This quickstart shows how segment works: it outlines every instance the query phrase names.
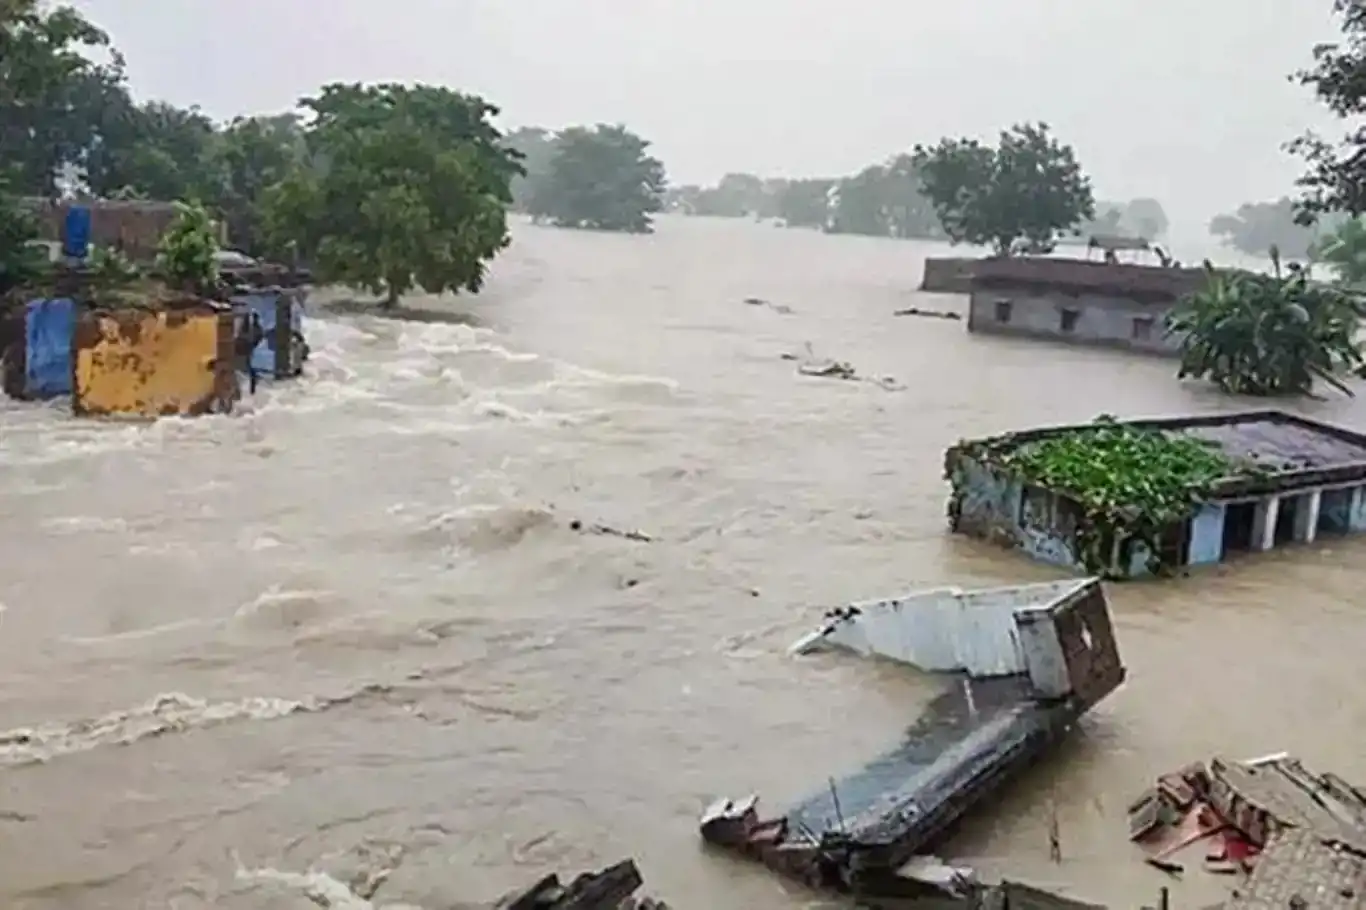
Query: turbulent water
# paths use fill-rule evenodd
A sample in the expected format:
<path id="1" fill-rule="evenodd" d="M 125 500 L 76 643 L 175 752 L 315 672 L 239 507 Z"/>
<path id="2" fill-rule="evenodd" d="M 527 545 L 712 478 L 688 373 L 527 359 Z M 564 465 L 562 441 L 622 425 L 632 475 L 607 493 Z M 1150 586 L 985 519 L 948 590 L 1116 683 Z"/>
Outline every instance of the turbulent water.
<path id="1" fill-rule="evenodd" d="M 783 648 L 829 605 L 927 585 L 1048 579 L 1050 570 L 945 534 L 941 450 L 961 436 L 1108 413 L 1163 414 L 1240 406 L 1175 381 L 1164 361 L 969 336 L 960 321 L 891 317 L 902 306 L 962 308 L 958 298 L 916 298 L 923 247 L 701 220 L 664 223 L 655 237 L 627 238 L 520 227 L 485 296 L 434 305 L 466 309 L 479 327 L 332 316 L 309 324 L 315 355 L 307 380 L 263 391 L 241 415 L 125 428 L 74 422 L 55 408 L 8 404 L 0 412 L 0 730 L 0 905 L 9 909 L 447 907 L 492 897 L 549 869 L 571 872 L 635 854 L 653 892 L 682 908 L 791 908 L 811 903 L 764 873 L 700 851 L 694 819 L 711 797 L 759 791 L 775 809 L 888 743 L 922 705 L 928 687 L 908 673 L 835 657 L 793 662 Z M 1314 765 L 1366 780 L 1361 672 L 1365 540 L 1270 555 L 1176 581 L 1112 589 L 1129 681 L 1054 759 L 973 819 L 943 852 L 983 870 L 1132 906 L 1165 884 L 1126 844 L 1125 806 L 1153 775 L 1188 760 L 1292 750 Z M 847 361 L 880 384 L 801 377 L 784 353 Z M 1366 426 L 1363 406 L 1340 398 L 1307 406 L 1319 418 Z M 1226 881 L 1191 873 L 1178 902 L 1217 900 Z M 649 543 L 572 530 L 573 520 L 648 533 Z M 1048 827 L 1056 810 L 1064 861 L 1049 862 Z"/>

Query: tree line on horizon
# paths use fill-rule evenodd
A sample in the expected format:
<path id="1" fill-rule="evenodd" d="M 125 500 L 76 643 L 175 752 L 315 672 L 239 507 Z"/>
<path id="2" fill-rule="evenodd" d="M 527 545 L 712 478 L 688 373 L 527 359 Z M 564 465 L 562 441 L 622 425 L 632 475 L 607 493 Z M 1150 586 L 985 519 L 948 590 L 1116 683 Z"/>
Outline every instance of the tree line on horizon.
<path id="1" fill-rule="evenodd" d="M 712 187 L 693 184 L 671 187 L 665 197 L 665 210 L 688 215 L 752 219 L 773 222 L 789 227 L 815 229 L 828 233 L 938 241 L 950 241 L 933 203 L 925 194 L 913 155 L 901 152 L 882 163 L 868 166 L 855 175 L 842 178 L 768 178 L 746 173 L 726 174 Z M 1154 241 L 1165 236 L 1170 222 L 1160 202 L 1149 197 L 1123 201 L 1096 200 L 1094 217 L 1082 219 L 1061 242 L 1093 236 L 1119 236 Z"/>

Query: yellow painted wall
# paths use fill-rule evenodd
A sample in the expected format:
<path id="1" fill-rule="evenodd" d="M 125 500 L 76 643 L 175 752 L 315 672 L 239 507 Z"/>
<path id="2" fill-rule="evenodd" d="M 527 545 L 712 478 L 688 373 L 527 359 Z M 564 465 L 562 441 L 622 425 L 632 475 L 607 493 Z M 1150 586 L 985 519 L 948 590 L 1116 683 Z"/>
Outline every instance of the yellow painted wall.
<path id="1" fill-rule="evenodd" d="M 86 312 L 79 318 L 74 335 L 73 411 L 77 414 L 146 417 L 199 414 L 228 409 L 236 396 L 236 380 L 231 361 L 231 319 L 207 307 L 193 310 L 122 310 Z M 226 346 L 227 364 L 219 363 Z M 225 384 L 224 370 L 232 388 Z"/>

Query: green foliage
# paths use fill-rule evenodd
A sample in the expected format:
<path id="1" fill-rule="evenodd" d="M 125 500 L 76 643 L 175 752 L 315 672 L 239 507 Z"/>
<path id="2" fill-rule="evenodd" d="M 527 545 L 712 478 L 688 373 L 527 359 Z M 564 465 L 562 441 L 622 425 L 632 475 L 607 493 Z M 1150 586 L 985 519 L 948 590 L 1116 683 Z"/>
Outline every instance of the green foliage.
<path id="1" fill-rule="evenodd" d="M 945 139 L 934 147 L 916 146 L 912 159 L 920 174 L 923 191 L 930 200 L 950 241 L 988 246 L 999 256 L 1051 252 L 1060 236 L 1095 214 L 1095 204 L 1089 179 L 1083 173 L 1072 148 L 1053 138 L 1046 124 L 1019 124 L 1003 132 L 995 149 L 972 139 Z"/>
<path id="2" fill-rule="evenodd" d="M 652 228 L 650 216 L 661 210 L 666 180 L 663 164 L 648 153 L 650 143 L 620 125 L 601 124 L 594 127 L 572 127 L 557 134 L 554 140 L 555 149 L 547 170 L 532 183 L 527 213 L 560 226 L 635 233 L 648 233 Z"/>
<path id="3" fill-rule="evenodd" d="M 525 173 L 517 176 L 511 181 L 512 209 L 525 214 L 530 206 L 533 183 L 548 173 L 555 154 L 555 136 L 551 131 L 537 127 L 525 127 L 509 132 L 504 141 L 504 146 L 519 153 Z"/>
<path id="4" fill-rule="evenodd" d="M 1313 260 L 1326 266 L 1333 271 L 1339 282 L 1353 289 L 1366 288 L 1366 223 L 1360 218 L 1351 218 L 1341 223 L 1336 230 L 1318 240 L 1310 253 Z"/>
<path id="5" fill-rule="evenodd" d="M 260 211 L 267 191 L 308 163 L 308 153 L 302 125 L 295 114 L 272 116 L 242 117 L 234 119 L 215 135 L 209 154 L 209 191 L 206 196 L 225 220 L 232 246 L 254 254 L 265 252 Z"/>
<path id="6" fill-rule="evenodd" d="M 1221 481 L 1260 474 L 1258 466 L 1228 458 L 1218 446 L 1192 436 L 1121 423 L 1103 414 L 1090 427 L 1023 442 L 1014 434 L 962 443 L 950 450 L 947 465 L 958 496 L 956 468 L 963 457 L 1011 474 L 1026 484 L 1060 496 L 1071 505 L 1071 517 L 1056 529 L 1070 535 L 1073 552 L 1089 572 L 1109 577 L 1126 577 L 1136 544 L 1144 544 L 1150 571 L 1158 575 L 1173 568 L 1162 562 L 1163 536 L 1177 523 L 1188 519 Z"/>
<path id="7" fill-rule="evenodd" d="M 1265 256 L 1270 248 L 1275 247 L 1285 256 L 1291 259 L 1305 259 L 1313 252 L 1320 230 L 1314 227 L 1297 224 L 1297 203 L 1287 196 L 1274 201 L 1242 204 L 1234 213 L 1222 214 L 1212 219 L 1209 225 L 1209 234 L 1220 239 L 1223 244 L 1250 256 Z M 1330 230 L 1340 219 L 1332 219 L 1323 226 Z"/>
<path id="8" fill-rule="evenodd" d="M 508 244 L 505 205 L 511 202 L 510 181 L 522 172 L 519 154 L 505 147 L 503 137 L 490 120 L 498 111 L 482 99 L 438 87 L 390 85 L 337 85 L 326 86 L 320 95 L 303 103 L 314 117 L 304 136 L 311 161 L 263 193 L 262 228 L 271 248 L 280 251 L 295 243 L 319 280 L 361 288 L 383 295 L 390 306 L 414 286 L 432 293 L 480 290 L 488 261 Z"/>
<path id="9" fill-rule="evenodd" d="M 781 180 L 775 190 L 775 216 L 779 218 L 789 227 L 816 228 L 825 229 L 829 227 L 831 208 L 830 195 L 836 184 L 835 180 L 821 179 Z"/>
<path id="10" fill-rule="evenodd" d="M 1330 142 L 1312 131 L 1289 143 L 1289 149 L 1303 157 L 1309 169 L 1298 183 L 1304 192 L 1299 209 L 1300 222 L 1308 224 L 1325 214 L 1344 213 L 1354 216 L 1366 215 L 1366 132 L 1360 128 L 1360 118 L 1366 111 L 1366 6 L 1358 0 L 1334 0 L 1333 6 L 1342 36 L 1342 41 L 1318 45 L 1313 50 L 1313 66 L 1294 75 L 1296 81 L 1312 90 L 1317 98 L 1329 111 L 1349 125 L 1340 142 Z"/>
<path id="11" fill-rule="evenodd" d="M 214 222 L 203 206 L 197 203 L 176 202 L 177 214 L 162 238 L 159 246 L 158 265 L 168 284 L 178 290 L 199 295 L 206 294 L 217 280 L 216 254 L 218 247 Z"/>
<path id="12" fill-rule="evenodd" d="M 163 102 L 150 102 L 136 106 L 125 95 L 110 102 L 121 107 L 85 160 L 86 181 L 95 195 L 111 195 L 126 188 L 145 198 L 168 200 L 187 198 L 215 199 L 217 188 L 213 173 L 213 152 L 217 138 L 215 124 L 197 109 L 181 109 Z"/>
<path id="13" fill-rule="evenodd" d="M 0 297 L 14 289 L 34 283 L 48 267 L 47 257 L 31 243 L 38 235 L 36 224 L 32 216 L 21 208 L 16 198 L 5 193 L 5 186 L 0 182 Z"/>
<path id="14" fill-rule="evenodd" d="M 1191 436 L 1159 432 L 1118 423 L 1111 416 L 1097 418 L 1094 429 L 1050 437 L 1023 445 L 1001 456 L 1001 462 L 1031 484 L 1063 494 L 1080 504 L 1086 511 L 1117 517 L 1126 514 L 1143 515 L 1150 522 L 1161 526 L 1189 517 L 1196 505 L 1215 483 L 1236 473 L 1235 467 L 1216 445 Z"/>
<path id="15" fill-rule="evenodd" d="M 1352 394 L 1341 377 L 1361 367 L 1363 360 L 1357 337 L 1361 313 L 1357 299 L 1339 289 L 1310 282 L 1307 270 L 1293 265 L 1282 271 L 1278 260 L 1271 275 L 1235 270 L 1218 270 L 1206 261 L 1207 283 L 1203 288 L 1180 301 L 1167 317 L 1167 330 L 1181 339 L 1181 364 L 1178 377 L 1208 378 L 1226 393 L 1258 396 L 1311 395 L 1317 378 L 1347 394 Z"/>
<path id="16" fill-rule="evenodd" d="M 118 250 L 106 247 L 95 248 L 90 257 L 89 269 L 98 283 L 105 286 L 116 288 L 126 286 L 140 279 L 142 275 L 139 269 L 125 256 Z"/>
<path id="17" fill-rule="evenodd" d="M 109 37 L 69 6 L 51 6 L 32 0 L 6 0 L 0 4 L 0 143 L 5 167 L 13 169 L 11 190 L 19 194 L 54 196 L 59 168 L 68 163 L 79 163 L 84 153 L 96 143 L 106 89 L 123 81 L 122 60 L 114 53 L 109 64 L 97 64 L 93 59 L 109 49 Z"/>
<path id="18" fill-rule="evenodd" d="M 921 190 L 922 178 L 916 162 L 910 155 L 898 155 L 885 164 L 870 167 L 853 177 L 840 181 L 837 186 L 837 197 L 831 216 L 829 232 L 902 238 L 938 239 L 945 236 L 934 208 Z"/>
<path id="19" fill-rule="evenodd" d="M 1143 239 L 1151 242 L 1163 236 L 1169 227 L 1169 220 L 1159 201 L 1149 198 L 1137 198 L 1126 203 L 1118 202 L 1096 202 L 1096 216 L 1078 226 L 1077 231 L 1083 240 L 1092 236 L 1117 236 Z"/>

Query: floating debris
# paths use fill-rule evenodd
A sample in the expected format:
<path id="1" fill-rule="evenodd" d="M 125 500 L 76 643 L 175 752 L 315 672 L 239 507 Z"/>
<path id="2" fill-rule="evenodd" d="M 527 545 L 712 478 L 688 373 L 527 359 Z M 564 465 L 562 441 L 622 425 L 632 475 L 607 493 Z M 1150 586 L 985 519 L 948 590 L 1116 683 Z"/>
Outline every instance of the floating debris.
<path id="1" fill-rule="evenodd" d="M 1358 907 L 1366 895 L 1366 794 L 1334 775 L 1309 772 L 1298 760 L 1282 754 L 1241 762 L 1214 759 L 1207 764 L 1195 763 L 1162 776 L 1129 807 L 1130 838 L 1144 848 L 1146 862 L 1172 875 L 1185 870 L 1173 857 L 1198 842 L 1209 840 L 1203 864 L 1208 873 L 1243 876 L 1225 910 L 1249 910 L 1274 904 L 1294 906 L 1297 896 L 1306 908 Z"/>
<path id="2" fill-rule="evenodd" d="M 898 317 L 913 316 L 957 321 L 961 321 L 963 317 L 960 313 L 949 311 L 931 310 L 913 307 L 894 311 L 891 315 Z"/>
<path id="3" fill-rule="evenodd" d="M 789 354 L 781 355 L 781 359 L 799 362 L 798 371 L 800 375 L 874 384 L 888 391 L 903 391 L 905 387 L 889 376 L 872 377 L 859 374 L 856 368 L 848 362 L 816 357 L 811 344 L 807 342 L 804 347 L 804 356 Z"/>
<path id="4" fill-rule="evenodd" d="M 667 904 L 648 898 L 638 898 L 633 895 L 643 884 L 643 879 L 634 861 L 628 859 L 595 873 L 583 873 L 565 886 L 555 873 L 545 877 L 529 888 L 506 896 L 495 905 L 495 910 L 668 910 Z"/>
<path id="5" fill-rule="evenodd" d="M 618 537 L 624 539 L 639 542 L 654 542 L 653 537 L 639 530 L 625 530 L 612 527 L 604 524 L 588 523 L 576 519 L 569 523 L 569 529 L 576 532 Z"/>
<path id="6" fill-rule="evenodd" d="M 746 297 L 743 301 L 746 305 L 758 307 L 766 307 L 782 315 L 790 315 L 794 312 L 792 308 L 783 304 L 775 304 L 763 298 L 753 297 Z"/>

